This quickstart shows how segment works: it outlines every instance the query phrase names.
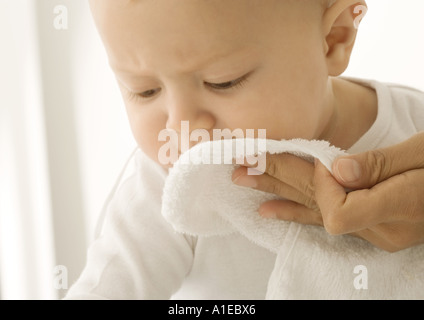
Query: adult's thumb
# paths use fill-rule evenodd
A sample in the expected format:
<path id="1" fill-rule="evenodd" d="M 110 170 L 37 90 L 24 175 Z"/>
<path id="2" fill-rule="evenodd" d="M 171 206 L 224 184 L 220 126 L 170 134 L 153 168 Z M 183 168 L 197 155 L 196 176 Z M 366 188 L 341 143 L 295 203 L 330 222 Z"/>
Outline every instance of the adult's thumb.
<path id="1" fill-rule="evenodd" d="M 332 167 L 334 176 L 337 181 L 346 188 L 355 189 L 361 189 L 370 188 L 379 183 L 401 173 L 411 170 L 424 168 L 424 131 L 399 144 L 385 148 L 368 151 L 360 154 L 351 155 L 346 157 L 341 157 L 335 160 Z"/>

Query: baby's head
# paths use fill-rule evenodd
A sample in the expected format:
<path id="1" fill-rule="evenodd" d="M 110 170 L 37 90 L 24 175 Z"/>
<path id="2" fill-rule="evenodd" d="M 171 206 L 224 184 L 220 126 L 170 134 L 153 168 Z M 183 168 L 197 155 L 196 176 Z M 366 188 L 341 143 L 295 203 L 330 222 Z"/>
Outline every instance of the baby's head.
<path id="1" fill-rule="evenodd" d="M 266 138 L 279 140 L 292 138 L 325 139 L 334 113 L 334 105 L 330 78 L 339 75 L 347 68 L 356 35 L 354 8 L 364 2 L 354 0 L 91 0 L 90 4 L 94 18 L 108 55 L 110 64 L 117 78 L 125 103 L 132 131 L 139 146 L 149 156 L 158 162 L 158 151 L 164 143 L 157 138 L 163 129 L 181 131 L 181 121 L 189 121 L 189 130 L 206 129 L 212 138 L 213 129 L 255 129 L 266 129 Z"/>

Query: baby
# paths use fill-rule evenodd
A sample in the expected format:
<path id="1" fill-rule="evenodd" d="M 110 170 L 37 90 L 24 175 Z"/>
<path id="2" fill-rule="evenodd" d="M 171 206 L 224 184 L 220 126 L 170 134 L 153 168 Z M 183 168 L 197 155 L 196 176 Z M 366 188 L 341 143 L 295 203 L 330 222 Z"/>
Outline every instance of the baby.
<path id="1" fill-rule="evenodd" d="M 90 0 L 94 18 L 124 99 L 131 128 L 140 150 L 137 159 L 137 170 L 119 189 L 109 207 L 102 234 L 89 248 L 87 265 L 80 278 L 69 290 L 66 299 L 264 299 L 270 274 L 275 262 L 275 255 L 238 234 L 205 238 L 176 233 L 161 215 L 161 193 L 169 165 L 160 160 L 159 151 L 164 142 L 157 138 L 164 129 L 181 133 L 182 123 L 189 122 L 190 130 L 204 129 L 212 135 L 214 129 L 266 129 L 266 138 L 276 140 L 297 138 L 325 140 L 352 154 L 401 142 L 424 128 L 424 94 L 412 89 L 370 81 L 338 77 L 347 69 L 356 37 L 359 8 L 365 8 L 364 1 L 346 0 Z"/>

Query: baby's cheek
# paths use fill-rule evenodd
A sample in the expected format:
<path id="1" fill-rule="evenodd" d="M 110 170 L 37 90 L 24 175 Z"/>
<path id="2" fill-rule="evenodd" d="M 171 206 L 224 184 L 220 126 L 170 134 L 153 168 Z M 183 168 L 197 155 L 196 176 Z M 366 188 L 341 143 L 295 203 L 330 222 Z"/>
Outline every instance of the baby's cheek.
<path id="1" fill-rule="evenodd" d="M 165 128 L 165 122 L 162 123 L 151 118 L 149 122 L 149 117 L 145 117 L 141 117 L 135 118 L 130 119 L 130 123 L 133 136 L 139 148 L 150 158 L 156 162 L 160 162 L 159 161 L 158 157 L 160 149 L 164 143 L 163 141 L 159 141 L 160 132 Z"/>
<path id="2" fill-rule="evenodd" d="M 160 162 L 159 156 L 160 150 L 164 143 L 158 139 L 160 130 L 154 129 L 153 128 L 149 130 L 150 128 L 146 127 L 141 130 L 136 138 L 137 143 L 140 149 L 148 156 L 156 162 Z"/>

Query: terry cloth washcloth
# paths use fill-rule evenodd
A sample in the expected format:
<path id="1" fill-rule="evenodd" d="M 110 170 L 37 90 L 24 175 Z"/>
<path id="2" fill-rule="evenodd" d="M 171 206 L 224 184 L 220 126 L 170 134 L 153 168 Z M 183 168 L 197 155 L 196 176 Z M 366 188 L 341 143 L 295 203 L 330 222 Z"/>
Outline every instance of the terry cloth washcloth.
<path id="1" fill-rule="evenodd" d="M 314 158 L 319 159 L 331 172 L 331 165 L 335 158 L 347 154 L 325 141 L 289 140 L 236 139 L 201 143 L 182 154 L 169 173 L 165 183 L 162 201 L 162 214 L 177 232 L 201 237 L 218 236 L 238 232 L 256 244 L 276 253 L 276 262 L 268 284 L 266 299 L 424 299 L 424 247 L 420 246 L 395 253 L 390 253 L 380 250 L 363 240 L 349 236 L 330 236 L 322 227 L 308 226 L 295 223 L 261 218 L 257 211 L 260 204 L 268 200 L 279 199 L 276 195 L 235 185 L 230 178 L 237 164 L 228 160 L 228 155 L 233 159 L 238 159 L 240 150 L 245 150 L 245 156 L 253 156 L 263 153 L 275 154 L 290 153 L 312 162 Z M 246 148 L 252 142 L 256 148 Z"/>

